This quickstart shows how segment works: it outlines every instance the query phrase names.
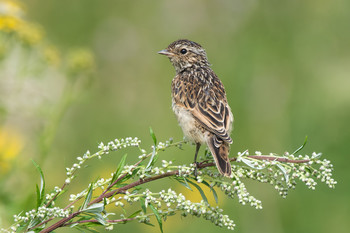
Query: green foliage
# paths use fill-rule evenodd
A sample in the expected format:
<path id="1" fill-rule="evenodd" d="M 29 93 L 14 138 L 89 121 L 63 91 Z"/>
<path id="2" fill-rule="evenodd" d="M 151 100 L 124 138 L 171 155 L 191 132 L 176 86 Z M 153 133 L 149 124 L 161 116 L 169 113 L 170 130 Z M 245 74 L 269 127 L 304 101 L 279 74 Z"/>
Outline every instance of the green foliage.
<path id="1" fill-rule="evenodd" d="M 279 192 L 281 196 L 286 197 L 289 189 L 294 189 L 298 179 L 305 183 L 308 187 L 314 189 L 316 185 L 315 178 L 333 188 L 336 183 L 332 177 L 332 166 L 328 160 L 319 160 L 320 155 L 315 153 L 310 157 L 306 155 L 297 157 L 293 154 L 285 153 L 282 157 L 274 154 L 264 155 L 257 151 L 255 155 L 249 155 L 248 151 L 238 154 L 238 157 L 231 158 L 232 164 L 232 174 L 230 178 L 222 177 L 218 172 L 210 155 L 205 154 L 198 164 L 199 176 L 194 177 L 194 165 L 186 166 L 173 165 L 172 161 L 162 160 L 162 166 L 156 166 L 155 156 L 171 147 L 180 147 L 185 142 L 175 142 L 171 140 L 151 146 L 150 152 L 146 154 L 146 150 L 141 148 L 139 138 L 116 139 L 106 144 L 100 142 L 98 151 L 92 155 L 88 150 L 82 157 L 77 157 L 77 162 L 70 168 L 66 168 L 67 177 L 61 188 L 56 187 L 43 198 L 45 183 L 43 173 L 38 165 L 33 162 L 41 176 L 41 187 L 37 186 L 38 194 L 38 208 L 15 216 L 14 223 L 10 230 L 3 229 L 4 232 L 19 232 L 37 231 L 48 232 L 58 228 L 68 226 L 79 229 L 94 230 L 94 228 L 101 225 L 110 230 L 117 223 L 127 223 L 134 220 L 153 226 L 150 217 L 154 216 L 159 226 L 161 232 L 163 232 L 163 221 L 177 213 L 183 216 L 191 215 L 201 217 L 214 223 L 215 225 L 233 230 L 235 226 L 234 222 L 228 216 L 221 213 L 225 210 L 211 206 L 200 184 L 208 187 L 211 191 L 217 204 L 218 197 L 215 187 L 220 188 L 230 198 L 238 197 L 239 202 L 244 205 L 249 204 L 257 209 L 262 209 L 261 201 L 249 194 L 242 179 L 246 178 L 273 185 Z M 102 159 L 112 152 L 121 150 L 128 147 L 137 147 L 141 153 L 139 161 L 132 165 L 126 165 L 126 154 L 122 156 L 115 172 L 112 173 L 110 178 L 101 178 L 89 184 L 88 188 L 77 194 L 71 194 L 65 207 L 55 207 L 55 201 L 62 197 L 58 194 L 69 191 L 69 186 L 79 170 L 89 161 L 96 158 Z M 190 190 L 201 195 L 202 201 L 196 203 L 186 199 L 184 195 L 173 190 L 169 187 L 167 191 L 164 189 L 159 192 L 153 192 L 141 184 L 147 183 L 167 177 L 173 178 Z M 134 204 L 139 203 L 139 209 L 126 217 L 124 206 Z M 116 205 L 116 210 L 107 210 L 106 206 Z M 62 219 L 55 224 L 48 224 L 56 219 Z M 146 166 L 143 162 L 147 160 L 152 161 Z M 110 217 L 115 216 L 120 211 L 120 218 Z M 155 139 L 154 131 L 151 131 L 151 137 Z"/>
<path id="2" fill-rule="evenodd" d="M 40 167 L 33 159 L 32 161 L 34 165 L 37 169 L 40 175 L 40 189 L 38 185 L 36 185 L 37 199 L 37 207 L 38 209 L 41 205 L 44 199 L 45 191 L 45 182 L 44 175 L 41 168 Z"/>
<path id="3" fill-rule="evenodd" d="M 148 130 L 140 130 L 147 121 L 157 133 L 158 140 L 170 134 L 176 138 L 183 137 L 170 108 L 169 88 L 172 72 L 167 62 L 157 56 L 156 52 L 178 37 L 186 37 L 199 42 L 205 46 L 213 67 L 225 86 L 229 102 L 235 117 L 234 143 L 231 156 L 246 149 L 268 151 L 294 150 L 293 145 L 299 145 L 300 138 L 307 133 L 312 139 L 304 153 L 310 154 L 316 148 L 332 159 L 337 169 L 337 179 L 344 179 L 340 188 L 331 192 L 323 187 L 316 193 L 303 190 L 295 191 L 292 199 L 282 203 L 271 195 L 252 191 L 256 187 L 241 185 L 247 179 L 263 179 L 259 173 L 279 174 L 279 178 L 271 182 L 272 187 L 283 193 L 287 188 L 279 188 L 287 182 L 313 184 L 309 177 L 327 180 L 328 165 L 322 171 L 314 161 L 317 172 L 308 166 L 263 164 L 243 154 L 240 162 L 232 162 L 249 168 L 235 170 L 239 176 L 227 181 L 226 188 L 235 181 L 237 188 L 233 194 L 235 200 L 220 200 L 221 206 L 231 206 L 232 201 L 247 202 L 242 194 L 247 189 L 270 203 L 268 215 L 272 212 L 279 216 L 256 224 L 246 221 L 239 221 L 240 232 L 342 232 L 349 227 L 348 199 L 350 187 L 346 181 L 348 175 L 347 158 L 350 136 L 348 128 L 350 94 L 348 90 L 349 58 L 349 1 L 326 2 L 308 1 L 301 2 L 251 1 L 216 1 L 188 2 L 190 7 L 184 8 L 176 1 L 154 1 L 151 5 L 146 1 L 135 4 L 131 1 L 96 2 L 77 1 L 74 6 L 58 12 L 66 4 L 60 1 L 32 1 L 29 5 L 24 1 L 1 0 L 0 64 L 0 225 L 8 225 L 15 213 L 36 208 L 32 180 L 39 180 L 28 158 L 32 158 L 45 170 L 46 194 L 53 203 L 46 208 L 39 206 L 41 212 L 49 211 L 56 206 L 62 207 L 71 202 L 66 195 L 72 194 L 71 186 L 87 195 L 89 181 L 95 183 L 97 178 L 88 180 L 86 174 L 100 178 L 100 170 L 113 172 L 123 154 L 112 153 L 118 157 L 93 164 L 94 169 L 77 172 L 71 177 L 79 182 L 68 183 L 64 188 L 57 173 L 70 164 L 76 151 L 91 147 L 99 140 L 136 134 L 142 138 L 149 134 Z M 184 146 L 184 151 L 166 150 L 149 170 L 161 165 L 161 159 L 177 158 L 173 162 L 177 165 L 191 161 L 193 152 Z M 191 227 L 183 224 L 172 227 L 171 223 L 162 222 L 169 232 L 190 231 L 210 231 L 207 224 L 199 224 Z M 14 145 L 2 127 L 10 127 L 5 131 L 16 132 L 22 145 L 12 157 L 7 154 Z M 94 58 L 98 65 L 89 66 L 91 54 L 83 59 L 81 49 L 69 51 L 73 47 L 89 46 L 96 54 Z M 251 213 L 249 208 L 238 206 L 234 208 L 225 207 L 227 214 L 245 216 Z M 141 168 L 118 180 L 114 187 L 119 189 L 136 177 Z M 129 216 L 129 204 L 120 199 L 121 203 L 114 212 L 118 214 L 109 218 L 119 218 L 119 213 Z M 219 195 L 222 189 L 226 193 L 225 184 L 205 179 L 199 185 L 206 181 Z M 101 223 L 69 224 L 87 233 Z M 91 69 L 97 67 L 98 71 L 91 89 Z M 84 196 L 73 205 L 76 212 L 84 201 Z M 135 153 L 130 152 L 125 165 L 133 161 Z M 312 158 L 324 162 L 320 153 Z M 142 141 L 152 146 L 152 137 Z M 100 194 L 100 187 L 94 190 L 94 197 Z M 168 189 L 155 184 L 152 189 Z M 30 227 L 36 225 L 41 218 L 37 217 Z M 148 173 L 142 173 L 138 178 L 145 179 Z M 132 206 L 142 209 L 140 201 Z M 292 169 L 300 171 L 293 175 L 288 172 Z M 199 197 L 198 190 L 188 183 Z M 150 217 L 152 222 L 157 225 L 155 217 Z M 129 225 L 134 232 L 138 226 Z M 83 216 L 76 221 L 87 219 Z M 299 210 L 306 205 L 305 211 Z M 299 159 L 295 151 L 294 158 Z M 47 39 L 54 41 L 54 46 Z M 254 218 L 261 214 L 256 212 Z"/>

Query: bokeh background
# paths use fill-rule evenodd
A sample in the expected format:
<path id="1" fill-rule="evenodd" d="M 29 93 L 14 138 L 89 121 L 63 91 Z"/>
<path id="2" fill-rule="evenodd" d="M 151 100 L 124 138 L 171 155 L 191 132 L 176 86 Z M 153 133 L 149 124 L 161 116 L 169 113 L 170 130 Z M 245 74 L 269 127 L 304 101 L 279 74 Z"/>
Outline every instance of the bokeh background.
<path id="1" fill-rule="evenodd" d="M 7 53 L 0 44 L 1 63 L 0 112 L 0 220 L 5 226 L 12 222 L 12 215 L 34 207 L 35 182 L 40 180 L 30 159 L 38 160 L 47 178 L 47 188 L 61 185 L 65 178 L 65 169 L 88 149 L 95 152 L 98 143 L 131 136 L 140 137 L 144 148 L 151 144 L 150 125 L 161 142 L 172 136 L 176 141 L 182 139 L 182 133 L 171 110 L 170 85 L 175 72 L 168 59 L 156 53 L 176 39 L 187 38 L 200 43 L 206 50 L 213 69 L 225 85 L 229 102 L 235 117 L 232 154 L 245 150 L 281 153 L 294 150 L 301 145 L 306 135 L 309 139 L 303 153 L 320 152 L 335 165 L 334 177 L 339 182 L 335 190 L 330 190 L 323 184 L 319 184 L 314 192 L 301 184 L 283 200 L 270 186 L 251 182 L 247 184 L 250 193 L 263 202 L 263 211 L 240 205 L 236 201 L 221 196 L 219 205 L 236 222 L 236 233 L 255 232 L 284 233 L 305 232 L 313 233 L 348 232 L 350 228 L 350 183 L 348 170 L 350 131 L 350 1 L 344 0 L 329 1 L 325 0 L 283 1 L 232 0 L 202 1 L 198 0 L 132 1 L 54 0 L 50 1 L 29 0 L 12 3 L 20 5 L 23 12 L 19 17 L 36 25 L 35 33 L 56 48 L 44 52 L 52 64 L 63 57 L 61 64 L 45 69 L 42 64 L 34 71 L 30 69 L 38 57 L 15 52 Z M 199 218 L 174 216 L 164 223 L 164 231 L 168 233 L 185 232 L 229 232 Z M 97 162 L 83 171 L 73 189 L 76 193 L 98 176 L 110 175 L 122 154 L 116 154 L 106 160 Z M 166 160 L 176 159 L 180 164 L 193 162 L 194 146 L 186 145 L 184 151 L 171 150 L 162 154 Z M 115 226 L 115 231 L 156 232 L 160 230 L 134 222 Z M 168 186 L 178 190 L 184 189 L 173 182 L 167 181 L 154 185 L 155 190 Z M 85 76 L 76 75 L 72 61 Z M 136 149 L 129 152 L 130 161 L 137 156 Z M 23 79 L 19 71 L 32 72 Z M 32 45 L 22 45 L 21 50 L 30 50 Z M 71 229 L 63 229 L 58 232 L 77 232 Z M 73 84 L 73 89 L 64 92 Z M 86 74 L 85 69 L 94 70 Z"/>

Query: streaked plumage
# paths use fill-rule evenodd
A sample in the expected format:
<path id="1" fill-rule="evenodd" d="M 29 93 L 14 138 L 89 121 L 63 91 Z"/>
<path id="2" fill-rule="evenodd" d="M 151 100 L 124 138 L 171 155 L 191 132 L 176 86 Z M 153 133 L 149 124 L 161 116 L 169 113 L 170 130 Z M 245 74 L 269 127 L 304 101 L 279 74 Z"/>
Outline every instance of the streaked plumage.
<path id="1" fill-rule="evenodd" d="M 224 86 L 210 67 L 205 51 L 199 44 L 188 40 L 179 40 L 170 44 L 166 49 L 158 53 L 168 56 L 176 71 L 176 75 L 172 82 L 172 107 L 185 136 L 186 137 L 197 144 L 195 158 L 195 162 L 200 145 L 204 144 L 208 146 L 215 160 L 218 169 L 223 176 L 231 176 L 231 167 L 229 159 L 229 148 L 232 141 L 230 135 L 232 128 L 233 116 L 230 108 L 227 102 Z"/>

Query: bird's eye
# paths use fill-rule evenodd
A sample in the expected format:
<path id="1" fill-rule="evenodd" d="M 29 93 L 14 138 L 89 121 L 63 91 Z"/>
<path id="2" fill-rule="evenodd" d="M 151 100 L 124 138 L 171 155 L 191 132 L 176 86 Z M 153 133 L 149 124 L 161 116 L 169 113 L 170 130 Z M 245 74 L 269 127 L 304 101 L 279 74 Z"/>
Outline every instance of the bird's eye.
<path id="1" fill-rule="evenodd" d="M 180 53 L 182 54 L 186 54 L 187 52 L 187 50 L 185 49 L 181 49 Z"/>

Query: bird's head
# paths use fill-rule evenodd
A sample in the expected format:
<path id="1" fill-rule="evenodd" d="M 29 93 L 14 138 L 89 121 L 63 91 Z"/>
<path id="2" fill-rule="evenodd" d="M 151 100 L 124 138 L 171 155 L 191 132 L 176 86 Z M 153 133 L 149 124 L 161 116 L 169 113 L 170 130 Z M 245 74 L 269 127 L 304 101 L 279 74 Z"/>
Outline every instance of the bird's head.
<path id="1" fill-rule="evenodd" d="M 158 52 L 160 54 L 165 55 L 168 57 L 175 68 L 176 72 L 179 73 L 187 68 L 194 67 L 198 67 L 209 66 L 210 64 L 208 61 L 206 53 L 204 49 L 197 43 L 186 39 L 182 39 L 173 42 L 165 49 Z"/>

